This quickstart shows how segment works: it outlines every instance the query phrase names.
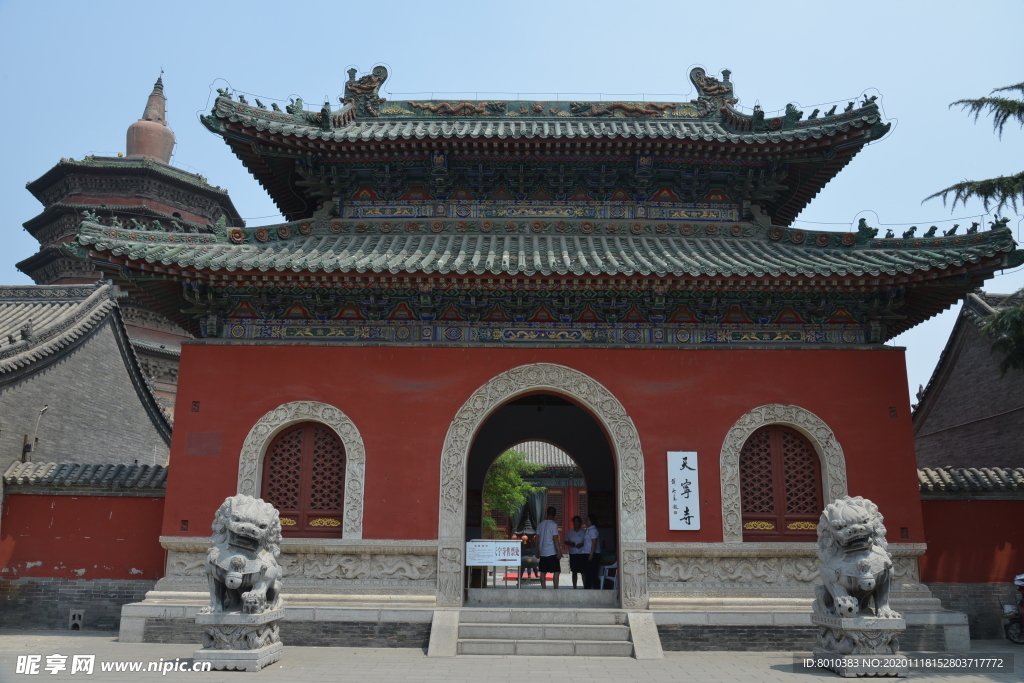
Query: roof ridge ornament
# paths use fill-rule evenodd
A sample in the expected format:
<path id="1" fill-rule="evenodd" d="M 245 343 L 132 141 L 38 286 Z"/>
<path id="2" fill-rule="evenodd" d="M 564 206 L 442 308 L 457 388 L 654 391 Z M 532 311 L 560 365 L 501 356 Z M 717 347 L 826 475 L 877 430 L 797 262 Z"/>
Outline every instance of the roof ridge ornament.
<path id="1" fill-rule="evenodd" d="M 379 96 L 379 90 L 389 75 L 387 68 L 382 65 L 378 65 L 373 68 L 371 72 L 357 79 L 355 77 L 357 71 L 354 67 L 348 70 L 349 79 L 345 84 L 345 95 L 339 100 L 344 104 L 353 104 L 356 108 L 357 115 L 379 116 L 379 106 L 387 100 Z"/>
<path id="2" fill-rule="evenodd" d="M 730 80 L 731 70 L 726 69 L 722 71 L 723 79 L 708 75 L 703 67 L 693 67 L 688 76 L 698 92 L 697 104 L 701 116 L 706 117 L 717 113 L 727 106 L 735 105 L 738 101 L 734 94 L 733 85 Z"/>

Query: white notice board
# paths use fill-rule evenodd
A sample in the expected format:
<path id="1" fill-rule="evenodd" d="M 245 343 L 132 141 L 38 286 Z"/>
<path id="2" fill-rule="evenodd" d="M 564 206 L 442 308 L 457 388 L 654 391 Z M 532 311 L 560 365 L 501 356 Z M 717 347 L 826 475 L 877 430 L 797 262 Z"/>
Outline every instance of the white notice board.
<path id="1" fill-rule="evenodd" d="M 518 540 L 475 540 L 466 542 L 466 566 L 520 566 L 521 562 L 522 543 Z"/>
<path id="2" fill-rule="evenodd" d="M 698 463 L 697 453 L 686 451 L 671 451 L 667 453 L 669 509 L 669 530 L 700 530 L 700 513 Z"/>

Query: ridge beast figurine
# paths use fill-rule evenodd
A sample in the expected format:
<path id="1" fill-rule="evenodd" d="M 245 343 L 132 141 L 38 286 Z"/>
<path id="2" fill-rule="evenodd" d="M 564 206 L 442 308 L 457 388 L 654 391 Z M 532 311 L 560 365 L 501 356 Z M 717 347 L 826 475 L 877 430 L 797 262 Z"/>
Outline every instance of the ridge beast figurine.
<path id="1" fill-rule="evenodd" d="M 239 611 L 244 614 L 259 614 L 282 607 L 280 569 L 277 559 L 280 553 L 281 529 L 279 514 L 271 504 L 245 495 L 237 495 L 226 499 L 217 511 L 213 524 L 212 548 L 208 549 L 205 564 L 210 593 L 210 604 L 200 610 L 200 614 L 214 614 Z"/>
<path id="2" fill-rule="evenodd" d="M 874 617 L 900 619 L 901 615 L 889 607 L 889 595 L 894 572 L 891 557 L 887 550 L 883 518 L 875 504 L 858 496 L 842 498 L 828 505 L 822 513 L 818 527 L 818 552 L 821 563 L 820 574 L 823 584 L 816 586 L 816 598 L 813 607 L 815 613 L 845 618 L 867 615 L 866 611 L 873 602 Z"/>

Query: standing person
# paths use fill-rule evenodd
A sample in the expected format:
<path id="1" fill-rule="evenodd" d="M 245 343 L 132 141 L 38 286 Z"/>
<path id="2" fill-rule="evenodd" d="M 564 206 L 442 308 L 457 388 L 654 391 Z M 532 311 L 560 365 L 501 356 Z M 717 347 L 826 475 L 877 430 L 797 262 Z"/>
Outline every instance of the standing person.
<path id="1" fill-rule="evenodd" d="M 579 515 L 572 518 L 573 528 L 567 532 L 566 540 L 566 544 L 569 548 L 569 565 L 572 578 L 573 588 L 577 589 L 577 574 L 582 575 L 584 587 L 586 586 L 586 569 L 587 565 L 586 552 L 584 549 L 585 535 L 585 531 L 582 527 L 582 519 Z"/>
<path id="2" fill-rule="evenodd" d="M 546 517 L 540 524 L 537 531 L 537 556 L 539 560 L 539 569 L 541 577 L 541 589 L 546 588 L 546 573 L 553 573 L 553 588 L 557 589 L 559 580 L 561 553 L 561 541 L 559 537 L 557 524 L 554 520 L 557 512 L 555 507 L 549 506 L 546 512 Z"/>
<path id="3" fill-rule="evenodd" d="M 589 589 L 601 589 L 600 581 L 598 577 L 601 558 L 601 554 L 599 546 L 598 518 L 595 513 L 589 513 L 588 517 L 590 523 L 586 531 L 585 537 L 584 550 L 587 554 L 587 565 L 586 572 L 584 576 L 584 588 Z"/>

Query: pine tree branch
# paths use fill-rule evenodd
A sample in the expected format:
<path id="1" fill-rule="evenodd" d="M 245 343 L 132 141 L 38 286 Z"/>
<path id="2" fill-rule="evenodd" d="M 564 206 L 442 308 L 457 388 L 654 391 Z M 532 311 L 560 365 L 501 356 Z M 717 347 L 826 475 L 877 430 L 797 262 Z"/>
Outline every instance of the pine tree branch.
<path id="1" fill-rule="evenodd" d="M 1005 124 L 1011 119 L 1018 121 L 1024 128 L 1024 101 L 997 97 L 985 97 L 977 99 L 966 99 L 953 102 L 948 107 L 959 106 L 974 116 L 975 123 L 983 112 L 987 112 L 993 116 L 993 129 L 1001 138 Z M 997 89 L 992 92 L 1020 89 L 1024 91 L 1024 83 Z"/>
<path id="2" fill-rule="evenodd" d="M 974 198 L 981 199 L 987 212 L 991 203 L 995 202 L 995 210 L 999 211 L 1009 204 L 1016 213 L 1019 199 L 1024 206 L 1024 172 L 1010 176 L 1000 176 L 996 178 L 980 181 L 965 181 L 952 185 L 925 198 L 922 202 L 941 197 L 945 206 L 950 195 L 952 195 L 952 208 L 955 209 L 958 203 L 966 204 L 968 200 Z"/>

